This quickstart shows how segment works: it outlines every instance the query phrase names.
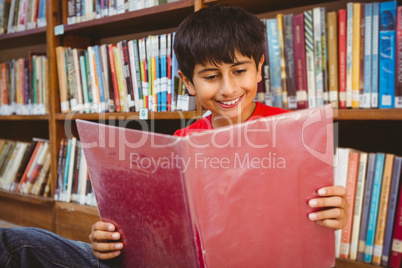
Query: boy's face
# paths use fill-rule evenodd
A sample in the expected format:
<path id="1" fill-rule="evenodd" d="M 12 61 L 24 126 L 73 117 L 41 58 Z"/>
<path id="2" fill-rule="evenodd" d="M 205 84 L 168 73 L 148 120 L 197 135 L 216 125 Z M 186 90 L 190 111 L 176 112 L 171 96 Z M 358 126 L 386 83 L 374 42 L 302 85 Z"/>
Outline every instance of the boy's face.
<path id="1" fill-rule="evenodd" d="M 253 101 L 257 91 L 257 85 L 262 79 L 261 68 L 264 58 L 260 59 L 257 70 L 254 59 L 248 57 L 236 52 L 236 62 L 229 64 L 224 63 L 215 65 L 210 63 L 204 65 L 196 64 L 194 70 L 193 83 L 179 71 L 180 78 L 184 81 L 190 94 L 197 95 L 199 100 L 203 107 L 211 111 L 212 117 L 212 124 L 215 128 L 245 121 L 250 117 L 254 110 L 256 105 Z"/>

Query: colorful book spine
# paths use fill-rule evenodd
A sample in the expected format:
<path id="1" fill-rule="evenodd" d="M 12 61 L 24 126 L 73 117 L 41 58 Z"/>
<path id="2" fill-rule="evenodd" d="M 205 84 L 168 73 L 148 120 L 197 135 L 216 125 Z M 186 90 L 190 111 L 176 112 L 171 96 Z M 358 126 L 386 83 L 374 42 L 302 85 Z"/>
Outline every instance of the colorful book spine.
<path id="1" fill-rule="evenodd" d="M 346 36 L 347 32 L 347 15 L 346 9 L 342 9 L 338 11 L 339 39 L 339 96 L 339 108 L 343 109 L 347 108 L 346 101 L 347 69 L 347 51 L 346 47 L 347 40 Z"/>
<path id="2" fill-rule="evenodd" d="M 105 89 L 105 83 L 103 75 L 103 66 L 101 57 L 100 52 L 100 46 L 96 45 L 92 48 L 94 48 L 95 62 L 99 88 L 100 104 L 100 112 L 106 112 L 106 108 Z"/>
<path id="3" fill-rule="evenodd" d="M 108 51 L 110 66 L 112 83 L 114 95 L 115 108 L 116 112 L 118 112 L 122 111 L 122 108 L 120 102 L 120 96 L 118 83 L 117 78 L 116 66 L 115 62 L 114 51 L 114 45 L 110 44 L 109 46 L 108 44 Z"/>
<path id="4" fill-rule="evenodd" d="M 378 104 L 379 82 L 379 29 L 380 11 L 380 7 L 378 2 L 373 2 L 372 29 L 372 71 L 371 94 L 371 108 L 378 108 Z"/>
<path id="5" fill-rule="evenodd" d="M 394 268 L 399 268 L 402 263 L 402 199 L 400 197 L 397 205 L 394 229 L 392 237 L 392 241 L 391 248 L 390 258 L 388 266 Z M 396 157 L 394 163 L 393 178 L 401 178 L 402 170 L 402 157 Z M 402 183 L 400 183 L 399 192 L 402 185 Z"/>
<path id="6" fill-rule="evenodd" d="M 284 34 L 283 15 L 278 13 L 277 18 L 277 25 L 278 39 L 280 54 L 280 72 L 281 78 L 282 96 L 283 108 L 285 109 L 289 109 L 288 106 L 288 101 L 287 80 L 286 65 L 285 57 L 285 53 Z"/>
<path id="7" fill-rule="evenodd" d="M 352 77 L 351 75 L 352 83 L 352 108 L 360 108 L 359 102 L 360 86 L 360 42 L 361 36 L 360 32 L 361 28 L 360 29 L 361 19 L 361 3 L 353 3 L 353 26 L 352 33 L 353 31 L 352 44 Z"/>
<path id="8" fill-rule="evenodd" d="M 380 2 L 380 15 L 381 15 L 379 31 L 379 104 L 379 108 L 394 108 L 395 88 L 395 67 L 396 33 L 396 1 L 392 1 L 388 2 Z"/>
<path id="9" fill-rule="evenodd" d="M 372 259 L 374 244 L 375 232 L 376 234 L 377 220 L 379 207 L 381 190 L 385 155 L 382 153 L 378 153 L 377 155 L 375 171 L 374 178 L 372 194 L 371 199 L 370 212 L 367 232 L 365 252 L 364 261 L 367 263 L 371 263 Z"/>
<path id="10" fill-rule="evenodd" d="M 295 66 L 294 48 L 293 35 L 293 14 L 283 15 L 284 34 L 285 54 L 286 67 L 286 71 L 287 75 L 286 80 L 287 86 L 286 84 L 288 99 L 288 109 L 297 109 L 296 87 Z"/>
<path id="11" fill-rule="evenodd" d="M 304 22 L 304 17 L 303 13 L 293 16 L 293 31 L 294 51 L 295 73 L 296 89 L 297 109 L 303 109 L 308 108 L 307 85 L 306 60 L 305 45 Z"/>
<path id="12" fill-rule="evenodd" d="M 160 36 L 160 70 L 161 74 L 160 83 L 160 90 L 161 100 L 160 111 L 167 111 L 167 90 L 168 86 L 167 65 L 167 36 L 168 35 L 164 34 Z"/>
<path id="13" fill-rule="evenodd" d="M 376 161 L 376 153 L 369 153 L 368 157 L 367 172 L 364 194 L 364 200 L 362 212 L 361 221 L 359 240 L 357 259 L 358 261 L 362 262 L 364 261 L 364 257 L 366 242 L 368 223 L 369 216 L 370 212 L 371 197 L 373 185 L 375 171 Z"/>
<path id="14" fill-rule="evenodd" d="M 347 180 L 346 193 L 346 197 L 348 204 L 354 204 L 355 199 L 355 195 L 357 183 L 359 163 L 360 152 L 350 152 L 349 158 Z M 350 251 L 351 237 L 353 221 L 354 217 L 353 218 L 354 212 L 354 207 L 350 206 L 348 210 L 348 220 L 346 226 L 342 230 L 342 235 L 340 253 L 340 258 L 349 258 Z"/>
<path id="15" fill-rule="evenodd" d="M 269 19 L 266 21 L 267 29 L 268 46 L 269 60 L 270 71 L 271 83 L 271 91 L 273 95 L 273 106 L 278 107 L 283 107 L 283 98 L 281 76 L 280 51 L 279 44 L 278 30 L 278 26 L 277 19 Z"/>
<path id="16" fill-rule="evenodd" d="M 381 193 L 377 223 L 377 229 L 375 239 L 373 255 L 373 259 L 372 263 L 376 265 L 381 265 L 381 260 L 384 242 L 385 231 L 389 202 L 389 198 L 390 194 L 393 164 L 395 156 L 391 154 L 387 154 L 385 160 L 383 176 Z"/>
<path id="17" fill-rule="evenodd" d="M 350 259 L 355 260 L 357 259 L 358 247 L 360 230 L 362 215 L 364 195 L 365 184 L 366 180 L 366 176 L 367 164 L 368 154 L 364 152 L 360 153 L 356 188 L 355 197 L 354 208 L 353 221 L 351 237 L 350 255 Z"/>
<path id="18" fill-rule="evenodd" d="M 337 15 L 337 11 L 327 12 L 327 24 L 328 50 L 328 71 L 326 72 L 328 75 L 328 91 L 328 99 L 335 109 L 339 107 L 338 102 L 339 77 L 338 72 L 338 34 Z"/>
<path id="19" fill-rule="evenodd" d="M 308 97 L 309 103 L 308 101 L 309 108 L 317 107 L 316 88 L 315 64 L 314 53 L 313 27 L 313 22 L 312 11 L 310 10 L 304 12 L 305 40 L 306 61 L 307 79 L 308 93 Z"/>
<path id="20" fill-rule="evenodd" d="M 321 9 L 322 8 L 318 7 L 313 9 L 313 34 L 314 46 L 315 78 L 315 82 L 316 96 L 317 106 L 320 106 L 324 104 L 324 90 L 323 69 L 323 59 L 322 54 L 323 56 L 322 47 L 322 32 L 321 28 L 323 27 L 321 17 Z"/>
<path id="21" fill-rule="evenodd" d="M 397 28 L 396 55 L 396 76 L 395 95 L 395 108 L 402 108 L 402 6 L 398 6 L 397 9 Z"/>
<path id="22" fill-rule="evenodd" d="M 137 40 L 133 40 L 133 45 L 134 59 L 136 78 L 137 85 L 138 105 L 138 110 L 139 110 L 144 107 L 143 97 L 142 88 L 141 78 L 140 69 L 140 61 L 138 49 L 138 42 Z"/>
<path id="23" fill-rule="evenodd" d="M 365 3 L 365 19 L 364 50 L 364 89 L 363 94 L 360 100 L 360 108 L 371 108 L 371 95 L 372 63 L 372 9 L 373 3 Z"/>
<path id="24" fill-rule="evenodd" d="M 352 87 L 353 89 L 352 80 L 353 82 L 352 75 L 353 52 L 353 39 L 354 35 L 353 32 L 354 26 L 353 28 L 354 19 L 353 21 L 354 13 L 354 8 L 353 3 L 348 3 L 347 6 L 347 22 L 346 55 L 346 61 L 347 59 L 346 66 L 346 72 L 347 70 L 346 77 L 346 107 L 351 109 L 352 105 Z"/>
<path id="25" fill-rule="evenodd" d="M 359 108 L 363 108 L 363 102 L 365 87 L 364 89 L 365 69 L 365 38 L 366 18 L 365 14 L 366 14 L 365 10 L 366 6 L 363 2 L 361 5 L 361 9 L 360 32 L 360 52 L 359 59 L 360 69 L 359 94 Z"/>
<path id="26" fill-rule="evenodd" d="M 383 266 L 389 266 L 392 237 L 394 229 L 394 225 L 395 221 L 397 206 L 398 197 L 400 186 L 401 174 L 400 176 L 401 163 L 402 157 L 395 157 L 393 162 L 392 181 L 390 193 L 389 203 L 388 210 L 384 240 L 383 253 L 382 251 L 381 264 Z"/>
<path id="27" fill-rule="evenodd" d="M 322 57 L 322 61 L 323 83 L 323 98 L 324 104 L 328 104 L 329 102 L 329 98 L 328 71 L 328 55 L 327 34 L 327 24 L 326 26 L 327 14 L 325 7 L 321 7 L 320 10 L 321 16 L 320 14 L 321 20 L 321 35 Z"/>
<path id="28" fill-rule="evenodd" d="M 133 97 L 135 104 L 134 103 L 135 111 L 139 113 L 139 99 L 137 79 L 137 75 L 136 71 L 137 67 L 135 60 L 134 53 L 134 49 L 133 42 L 132 40 L 127 42 L 128 51 L 129 57 L 130 72 L 130 76 L 132 87 Z"/>

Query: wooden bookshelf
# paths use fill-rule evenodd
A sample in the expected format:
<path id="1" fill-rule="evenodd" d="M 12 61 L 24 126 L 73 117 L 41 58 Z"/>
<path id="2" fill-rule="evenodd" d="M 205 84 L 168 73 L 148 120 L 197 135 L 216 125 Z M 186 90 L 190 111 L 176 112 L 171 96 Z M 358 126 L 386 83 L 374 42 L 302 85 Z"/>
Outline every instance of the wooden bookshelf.
<path id="1" fill-rule="evenodd" d="M 46 41 L 46 27 L 39 27 L 41 28 L 37 28 L 24 31 L 7 34 L 4 34 L 0 35 L 0 50 L 9 48 L 22 47 L 27 45 L 27 44 L 31 45 L 42 44 Z"/>
<path id="2" fill-rule="evenodd" d="M 49 115 L 12 115 L 8 116 L 0 116 L 0 121 L 45 121 L 49 120 Z"/>
<path id="3" fill-rule="evenodd" d="M 334 110 L 335 120 L 349 120 L 353 121 L 358 120 L 370 120 L 368 121 L 377 120 L 391 120 L 393 121 L 402 120 L 402 109 L 338 109 Z"/>
<path id="4" fill-rule="evenodd" d="M 117 113 L 107 113 L 95 114 L 97 113 L 91 114 L 92 113 L 84 114 L 65 114 L 59 113 L 55 115 L 56 119 L 60 121 L 81 119 L 84 120 L 97 120 L 95 121 L 104 120 L 127 120 L 127 119 L 131 120 L 135 120 L 140 119 L 139 112 L 129 113 L 119 112 Z M 148 119 L 154 120 L 171 119 L 193 119 L 197 117 L 197 113 L 195 111 L 183 112 L 177 111 L 179 112 L 148 112 Z"/>

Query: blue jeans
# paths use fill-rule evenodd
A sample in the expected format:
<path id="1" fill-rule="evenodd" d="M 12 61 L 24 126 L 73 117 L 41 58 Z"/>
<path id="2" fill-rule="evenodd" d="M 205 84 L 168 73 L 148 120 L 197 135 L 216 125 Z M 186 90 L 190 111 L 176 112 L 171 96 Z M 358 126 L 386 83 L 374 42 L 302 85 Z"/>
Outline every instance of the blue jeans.
<path id="1" fill-rule="evenodd" d="M 98 260 L 92 252 L 90 244 L 79 241 L 70 240 L 48 231 L 36 228 L 24 227 L 26 228 L 0 228 L 0 267 L 8 268 L 9 267 L 99 267 L 119 267 L 119 258 L 106 261 Z"/>

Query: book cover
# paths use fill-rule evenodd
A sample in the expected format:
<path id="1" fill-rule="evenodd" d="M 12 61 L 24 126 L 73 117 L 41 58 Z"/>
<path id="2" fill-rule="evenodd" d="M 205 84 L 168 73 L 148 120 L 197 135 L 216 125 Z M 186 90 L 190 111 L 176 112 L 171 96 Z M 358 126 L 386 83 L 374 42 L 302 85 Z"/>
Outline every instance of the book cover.
<path id="1" fill-rule="evenodd" d="M 321 9 L 322 8 L 318 7 L 313 9 L 313 30 L 314 52 L 314 59 L 315 67 L 314 65 L 315 75 L 315 82 L 316 96 L 317 106 L 320 106 L 324 104 L 324 86 L 323 67 L 323 63 L 322 30 L 323 27 L 321 17 Z"/>
<path id="2" fill-rule="evenodd" d="M 386 158 L 385 161 L 383 174 L 382 185 L 380 200 L 378 217 L 377 222 L 377 229 L 375 239 L 373 255 L 373 259 L 372 263 L 376 265 L 381 265 L 381 260 L 383 248 L 385 231 L 387 215 L 388 211 L 389 199 L 391 187 L 391 183 L 393 166 L 395 155 L 391 154 L 386 154 Z"/>
<path id="3" fill-rule="evenodd" d="M 287 63 L 285 57 L 285 48 L 284 33 L 284 29 L 283 14 L 278 14 L 277 17 L 277 26 L 278 40 L 280 55 L 280 72 L 281 78 L 282 94 L 282 98 L 283 106 L 279 106 L 285 109 L 289 109 L 288 105 L 288 97 L 287 80 L 287 76 L 288 76 L 286 67 Z"/>
<path id="4" fill-rule="evenodd" d="M 371 108 L 371 90 L 372 68 L 372 41 L 373 43 L 372 36 L 372 9 L 373 3 L 365 3 L 365 25 L 364 32 L 365 30 L 364 37 L 364 71 L 363 90 L 363 94 L 360 100 L 360 108 Z"/>
<path id="5" fill-rule="evenodd" d="M 285 52 L 286 70 L 286 85 L 288 100 L 288 109 L 292 110 L 297 108 L 296 91 L 295 65 L 294 49 L 293 44 L 293 14 L 283 15 L 284 47 Z"/>
<path id="6" fill-rule="evenodd" d="M 395 220 L 394 233 L 393 231 L 391 250 L 389 263 L 388 265 L 393 268 L 400 267 L 402 262 L 402 198 L 399 199 L 396 209 L 397 208 Z M 394 164 L 393 178 L 401 178 L 402 168 L 402 157 L 396 157 Z M 401 186 L 402 188 L 402 183 Z"/>
<path id="7" fill-rule="evenodd" d="M 361 36 L 360 32 L 361 28 L 360 29 L 361 17 L 361 3 L 353 3 L 353 27 L 352 32 L 353 30 L 352 45 L 352 68 L 351 72 L 352 96 L 352 108 L 359 108 L 360 80 L 360 44 Z"/>
<path id="8" fill-rule="evenodd" d="M 363 104 L 365 88 L 364 86 L 365 72 L 365 38 L 366 18 L 366 4 L 362 2 L 361 6 L 360 29 L 360 52 L 359 59 L 360 67 L 359 71 L 360 73 L 359 78 L 360 76 L 359 87 L 359 108 L 363 108 Z"/>
<path id="9" fill-rule="evenodd" d="M 389 265 L 391 245 L 392 241 L 392 237 L 394 228 L 398 197 L 399 193 L 401 176 L 400 175 L 400 168 L 401 168 L 400 164 L 401 158 L 396 156 L 394 159 L 392 175 L 392 181 L 391 185 L 389 201 L 387 218 L 386 222 L 386 226 L 384 239 L 384 243 L 381 261 L 381 266 L 387 266 Z"/>
<path id="10" fill-rule="evenodd" d="M 352 76 L 353 54 L 353 44 L 354 30 L 353 32 L 354 26 L 354 7 L 353 3 L 348 3 L 347 6 L 347 16 L 346 21 L 347 19 L 346 28 L 347 26 L 346 39 L 346 108 L 351 108 L 352 106 L 352 95 L 353 89 L 352 80 L 353 82 Z"/>
<path id="11" fill-rule="evenodd" d="M 371 197 L 373 185 L 376 159 L 376 153 L 369 153 L 367 171 L 366 184 L 364 192 L 364 198 L 363 209 L 361 219 L 361 225 L 360 230 L 357 260 L 363 263 L 364 259 L 364 255 L 366 243 L 367 232 L 369 215 L 370 211 Z"/>
<path id="12" fill-rule="evenodd" d="M 334 231 L 307 220 L 307 214 L 312 211 L 307 204 L 309 199 L 317 196 L 316 192 L 321 186 L 333 185 L 333 149 L 332 108 L 327 106 L 309 110 L 305 110 L 253 121 L 213 131 L 207 131 L 184 137 L 178 137 L 121 128 L 77 120 L 78 131 L 82 142 L 101 217 L 104 221 L 113 222 L 121 234 L 124 245 L 122 254 L 125 267 L 151 266 L 202 267 L 242 266 L 261 267 L 330 267 L 334 265 Z M 275 134 L 268 130 L 277 122 Z M 255 132 L 243 131 L 250 128 L 260 130 Z M 95 146 L 86 146 L 95 141 L 99 143 Z M 248 135 L 249 144 L 243 135 Z M 98 145 L 105 140 L 105 146 Z"/>
<path id="13" fill-rule="evenodd" d="M 397 20 L 396 39 L 397 37 L 396 46 L 396 75 L 395 96 L 395 108 L 402 108 L 402 7 L 398 5 L 397 10 Z"/>
<path id="14" fill-rule="evenodd" d="M 305 42 L 304 23 L 304 17 L 303 13 L 293 16 L 293 32 L 294 50 L 295 72 L 296 87 L 297 107 L 299 109 L 303 109 L 308 108 L 307 83 L 306 62 Z"/>
<path id="15" fill-rule="evenodd" d="M 396 58 L 395 54 L 396 50 L 396 5 L 397 5 L 396 1 L 380 2 L 380 12 L 379 35 L 379 104 L 378 108 L 394 108 L 395 88 L 395 62 Z"/>

